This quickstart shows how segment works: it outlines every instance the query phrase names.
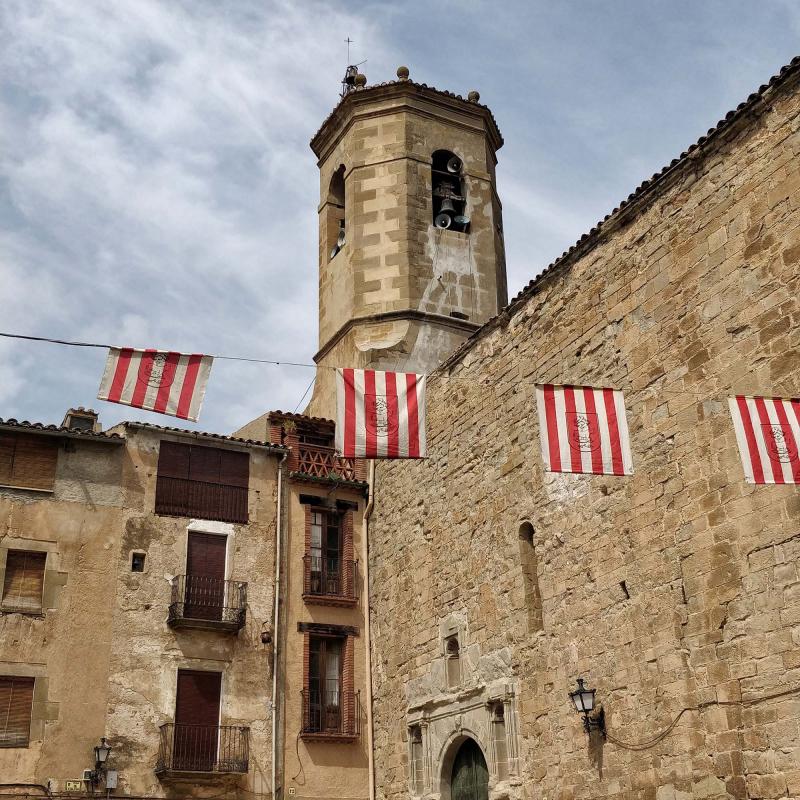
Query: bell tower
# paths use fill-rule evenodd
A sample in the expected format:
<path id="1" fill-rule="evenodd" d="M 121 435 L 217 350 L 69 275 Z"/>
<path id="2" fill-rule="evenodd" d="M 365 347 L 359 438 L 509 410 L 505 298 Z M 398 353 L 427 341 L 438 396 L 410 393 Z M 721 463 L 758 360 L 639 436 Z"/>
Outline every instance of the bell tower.
<path id="1" fill-rule="evenodd" d="M 319 349 L 314 359 L 318 365 L 429 372 L 445 360 L 465 339 L 507 303 L 507 294 L 501 207 L 495 183 L 496 151 L 504 144 L 491 111 L 479 102 L 478 92 L 470 92 L 467 98 L 412 82 L 406 67 L 397 69 L 397 80 L 368 87 L 365 76 L 348 67 L 340 102 L 311 141 L 320 172 L 319 239 Z M 335 415 L 334 371 L 320 368 L 308 414 L 330 417 Z"/>

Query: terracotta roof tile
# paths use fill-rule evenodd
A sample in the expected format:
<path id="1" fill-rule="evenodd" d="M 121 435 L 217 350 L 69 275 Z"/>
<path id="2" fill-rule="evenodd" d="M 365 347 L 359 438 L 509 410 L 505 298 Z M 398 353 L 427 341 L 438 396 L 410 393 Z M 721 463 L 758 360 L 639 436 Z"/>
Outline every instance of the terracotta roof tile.
<path id="1" fill-rule="evenodd" d="M 263 447 L 269 448 L 284 452 L 288 452 L 288 448 L 263 441 L 247 439 L 202 431 L 184 429 L 168 426 L 163 426 L 151 423 L 136 421 L 123 421 L 120 425 L 126 427 L 139 427 L 151 430 L 160 431 L 177 434 L 187 434 L 199 439 L 207 439 L 215 441 L 223 441 L 236 444 Z"/>
<path id="2" fill-rule="evenodd" d="M 21 430 L 27 430 L 52 434 L 64 434 L 81 438 L 107 440 L 124 441 L 125 438 L 116 433 L 98 432 L 76 429 L 38 422 L 32 422 L 25 420 L 19 421 L 13 418 L 5 419 L 0 418 L 0 427 Z"/>

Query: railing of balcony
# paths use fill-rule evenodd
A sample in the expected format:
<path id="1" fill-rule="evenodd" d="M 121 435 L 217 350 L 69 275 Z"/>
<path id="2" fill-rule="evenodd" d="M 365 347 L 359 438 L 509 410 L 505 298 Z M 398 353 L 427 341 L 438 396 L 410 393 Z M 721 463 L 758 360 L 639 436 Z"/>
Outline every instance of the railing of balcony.
<path id="1" fill-rule="evenodd" d="M 199 575 L 182 575 L 173 577 L 171 587 L 171 600 L 168 616 L 168 623 L 172 625 L 186 621 L 202 621 L 208 627 L 215 627 L 213 623 L 218 623 L 222 626 L 238 629 L 244 627 L 246 616 L 247 592 L 247 583 L 220 579 Z"/>
<path id="2" fill-rule="evenodd" d="M 344 600 L 356 601 L 358 597 L 358 561 L 335 559 L 308 554 L 303 557 L 304 565 L 304 596 L 334 597 Z"/>
<path id="3" fill-rule="evenodd" d="M 158 475 L 156 485 L 155 510 L 157 514 L 176 516 L 182 516 L 244 524 L 248 522 L 248 489 L 244 487 Z"/>
<path id="4" fill-rule="evenodd" d="M 302 733 L 357 738 L 360 734 L 360 723 L 361 713 L 359 692 L 345 691 L 336 688 L 316 691 L 302 690 Z"/>
<path id="5" fill-rule="evenodd" d="M 355 463 L 353 459 L 339 457 L 332 448 L 304 443 L 300 443 L 299 448 L 299 472 L 313 477 L 324 478 L 335 477 L 343 480 L 354 481 L 358 480 L 355 469 Z"/>
<path id="6" fill-rule="evenodd" d="M 249 728 L 236 726 L 215 726 L 166 723 L 160 727 L 160 742 L 158 758 L 155 769 L 155 773 L 178 772 L 231 773 L 247 773 L 249 764 Z"/>

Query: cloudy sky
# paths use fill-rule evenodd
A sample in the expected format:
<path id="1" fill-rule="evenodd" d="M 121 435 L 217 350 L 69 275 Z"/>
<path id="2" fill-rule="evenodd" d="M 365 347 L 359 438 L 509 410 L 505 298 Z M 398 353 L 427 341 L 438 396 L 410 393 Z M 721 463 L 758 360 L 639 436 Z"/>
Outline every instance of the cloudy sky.
<path id="1" fill-rule="evenodd" d="M 627 195 L 800 52 L 800 3 L 792 1 L 568 0 L 360 2 L 248 0 L 5 0 L 0 5 L 0 331 L 187 351 L 308 362 L 316 349 L 316 240 L 317 170 L 307 143 L 336 102 L 349 36 L 370 83 L 393 78 L 398 64 L 409 65 L 412 79 L 464 94 L 475 88 L 494 112 L 507 143 L 499 153 L 498 186 L 504 207 L 510 290 L 512 295 Z M 95 400 L 105 352 L 0 339 L 0 416 L 59 422 L 69 405 L 95 406 L 106 425 L 131 417 L 170 425 L 170 419 Z M 314 371 L 218 360 L 214 366 L 200 423 L 205 430 L 229 432 L 267 409 L 295 410 Z"/>

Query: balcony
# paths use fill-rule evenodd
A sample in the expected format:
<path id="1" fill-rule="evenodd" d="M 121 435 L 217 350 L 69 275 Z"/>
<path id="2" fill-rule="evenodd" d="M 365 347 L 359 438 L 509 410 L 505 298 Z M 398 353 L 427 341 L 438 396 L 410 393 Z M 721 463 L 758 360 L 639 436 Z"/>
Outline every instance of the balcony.
<path id="1" fill-rule="evenodd" d="M 352 607 L 358 603 L 358 562 L 349 560 L 328 559 L 317 556 L 307 555 L 303 557 L 304 567 L 303 598 L 306 603 Z"/>
<path id="2" fill-rule="evenodd" d="M 359 738 L 361 713 L 359 692 L 335 690 L 316 691 L 302 690 L 302 726 L 301 735 L 304 740 L 333 741 L 355 741 Z"/>
<path id="3" fill-rule="evenodd" d="M 297 472 L 307 476 L 322 479 L 332 479 L 356 482 L 362 480 L 356 476 L 355 463 L 353 459 L 342 458 L 336 454 L 333 448 L 305 443 L 299 443 L 299 464 Z"/>
<path id="4" fill-rule="evenodd" d="M 167 623 L 174 628 L 194 628 L 209 629 L 230 632 L 237 632 L 244 626 L 246 619 L 247 583 L 224 580 L 205 576 L 183 575 L 174 577 L 172 581 L 172 591 Z"/>
<path id="5" fill-rule="evenodd" d="M 247 773 L 249 764 L 249 728 L 236 726 L 214 726 L 167 723 L 160 726 L 160 742 L 158 759 L 154 771 L 160 777 L 180 778 L 185 777 L 194 779 L 218 775 Z"/>
<path id="6" fill-rule="evenodd" d="M 156 514 L 194 518 L 244 524 L 248 523 L 248 487 L 222 484 L 218 483 L 171 477 L 159 474 L 156 483 L 155 510 Z"/>

